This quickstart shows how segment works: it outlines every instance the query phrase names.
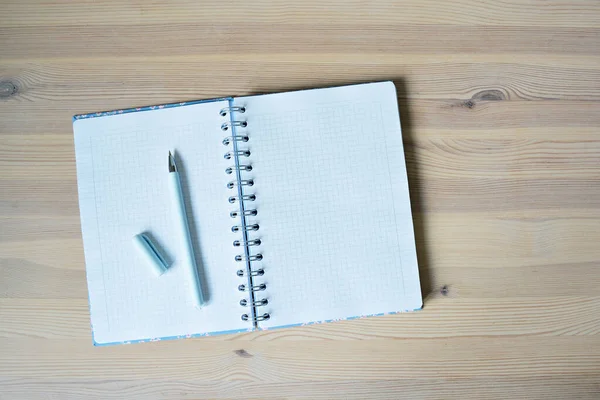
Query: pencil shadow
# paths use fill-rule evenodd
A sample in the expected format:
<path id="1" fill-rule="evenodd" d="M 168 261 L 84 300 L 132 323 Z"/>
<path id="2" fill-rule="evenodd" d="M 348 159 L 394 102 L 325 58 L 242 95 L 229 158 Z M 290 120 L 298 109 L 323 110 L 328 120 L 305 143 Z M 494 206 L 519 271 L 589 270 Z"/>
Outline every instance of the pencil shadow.
<path id="1" fill-rule="evenodd" d="M 430 256 L 429 258 L 426 230 L 424 222 L 425 214 L 425 208 L 422 195 L 424 185 L 417 156 L 416 138 L 411 119 L 408 102 L 409 97 L 405 83 L 403 79 L 399 78 L 393 80 L 397 91 L 399 110 L 401 122 L 404 147 L 411 202 L 414 230 L 422 295 L 424 301 L 432 292 L 431 271 Z"/>
<path id="2" fill-rule="evenodd" d="M 200 248 L 201 239 L 197 228 L 200 221 L 195 217 L 189 194 L 190 192 L 190 187 L 186 169 L 185 167 L 185 163 L 181 158 L 177 158 L 177 169 L 180 175 L 181 183 L 184 196 L 188 223 L 192 240 L 192 244 L 196 261 L 201 287 L 205 302 L 209 302 L 211 297 L 211 292 L 208 283 L 207 271 Z"/>

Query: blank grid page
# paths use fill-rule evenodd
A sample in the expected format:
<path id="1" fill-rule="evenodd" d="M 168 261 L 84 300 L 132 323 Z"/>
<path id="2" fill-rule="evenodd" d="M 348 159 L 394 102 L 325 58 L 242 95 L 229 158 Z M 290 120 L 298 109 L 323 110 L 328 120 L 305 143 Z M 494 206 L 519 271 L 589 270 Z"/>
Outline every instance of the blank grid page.
<path id="1" fill-rule="evenodd" d="M 228 202 L 227 176 L 224 171 L 228 164 L 223 155 L 220 109 L 228 105 L 227 100 L 201 104 L 77 120 L 74 124 L 81 219 L 85 253 L 91 313 L 95 342 L 104 343 L 233 330 L 249 328 L 249 323 L 241 321 L 235 262 Z M 180 262 L 183 246 L 182 232 L 178 231 L 173 207 L 174 203 L 168 184 L 168 150 L 175 150 L 182 177 L 194 242 L 198 244 L 197 261 L 205 276 L 208 304 L 201 309 L 196 309 L 191 299 L 189 286 L 192 281 L 188 268 Z M 173 264 L 166 273 L 158 278 L 133 245 L 132 236 L 144 231 L 148 231 Z"/>
<path id="2" fill-rule="evenodd" d="M 257 297 L 268 297 L 269 304 L 258 312 L 271 312 L 271 319 L 260 324 L 264 328 L 382 313 L 418 309 L 422 306 L 406 171 L 395 89 L 392 82 L 379 83 L 251 97 L 236 99 L 236 105 L 245 105 L 255 185 L 257 216 L 251 220 L 260 224 L 261 252 L 264 256 L 260 266 L 266 270 L 260 281 L 267 283 L 267 290 Z"/>

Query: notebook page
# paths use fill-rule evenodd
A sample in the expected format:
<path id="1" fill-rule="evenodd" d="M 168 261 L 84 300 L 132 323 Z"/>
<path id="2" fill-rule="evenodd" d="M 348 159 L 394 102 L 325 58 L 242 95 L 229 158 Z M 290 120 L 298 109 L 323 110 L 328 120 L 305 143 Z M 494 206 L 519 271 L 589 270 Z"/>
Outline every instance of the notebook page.
<path id="1" fill-rule="evenodd" d="M 98 344 L 235 330 L 249 328 L 249 323 L 240 320 L 239 293 L 231 237 L 226 168 L 230 162 L 222 158 L 225 150 L 222 141 L 220 109 L 228 105 L 227 100 L 199 104 L 76 120 L 74 124 L 80 207 L 92 323 L 95 340 Z M 204 273 L 208 304 L 200 310 L 191 302 L 189 269 L 179 263 L 183 249 L 181 235 L 175 222 L 174 204 L 168 184 L 168 150 L 175 150 L 182 181 L 194 242 L 198 243 L 196 256 L 200 270 Z M 169 270 L 160 277 L 155 276 L 151 268 L 139 254 L 132 241 L 132 236 L 147 230 L 173 263 Z"/>
<path id="2" fill-rule="evenodd" d="M 259 324 L 265 328 L 383 313 L 418 309 L 422 305 L 406 171 L 395 88 L 392 82 L 379 83 L 250 97 L 236 99 L 235 104 L 245 106 L 250 148 L 258 215 L 249 221 L 259 223 L 260 251 L 265 258 L 254 267 L 264 267 L 265 275 L 257 279 L 257 283 L 266 282 L 267 290 L 257 293 L 257 299 L 267 297 L 269 304 L 258 309 L 258 315 L 268 311 L 272 318 Z"/>

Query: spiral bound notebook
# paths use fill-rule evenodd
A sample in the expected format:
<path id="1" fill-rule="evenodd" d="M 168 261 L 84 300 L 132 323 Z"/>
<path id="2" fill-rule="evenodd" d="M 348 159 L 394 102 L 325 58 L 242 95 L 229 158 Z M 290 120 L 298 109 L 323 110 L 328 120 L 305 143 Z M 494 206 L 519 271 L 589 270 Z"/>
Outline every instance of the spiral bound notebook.
<path id="1" fill-rule="evenodd" d="M 395 88 L 392 82 L 377 83 L 253 96 L 173 104 L 74 116 L 74 131 L 80 208 L 93 336 L 95 345 L 125 343 L 278 328 L 420 309 L 422 304 L 404 153 Z M 167 151 L 175 150 L 179 159 L 190 224 L 207 304 L 202 309 L 195 308 L 189 293 L 190 279 L 178 259 L 180 236 L 172 219 L 172 204 L 168 191 Z M 173 265 L 158 278 L 133 249 L 132 236 L 148 231 Z"/>

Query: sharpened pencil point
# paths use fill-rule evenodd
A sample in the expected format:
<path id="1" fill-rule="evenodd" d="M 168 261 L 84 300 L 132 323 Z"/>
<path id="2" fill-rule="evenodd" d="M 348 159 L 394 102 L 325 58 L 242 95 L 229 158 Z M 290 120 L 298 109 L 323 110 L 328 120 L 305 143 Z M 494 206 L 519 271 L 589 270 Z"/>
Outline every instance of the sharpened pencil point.
<path id="1" fill-rule="evenodd" d="M 169 172 L 177 172 L 177 168 L 176 166 L 174 157 L 170 151 L 169 150 L 168 162 L 169 168 Z"/>

